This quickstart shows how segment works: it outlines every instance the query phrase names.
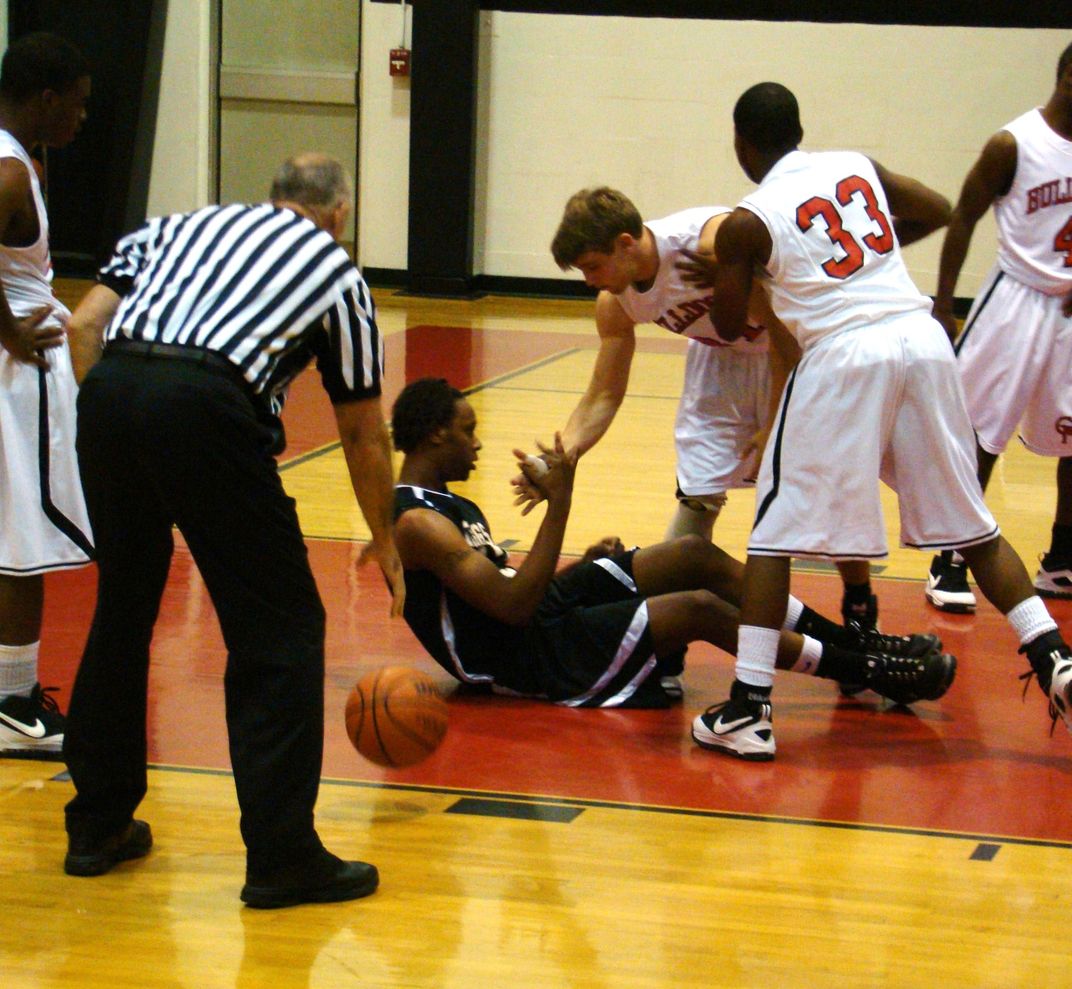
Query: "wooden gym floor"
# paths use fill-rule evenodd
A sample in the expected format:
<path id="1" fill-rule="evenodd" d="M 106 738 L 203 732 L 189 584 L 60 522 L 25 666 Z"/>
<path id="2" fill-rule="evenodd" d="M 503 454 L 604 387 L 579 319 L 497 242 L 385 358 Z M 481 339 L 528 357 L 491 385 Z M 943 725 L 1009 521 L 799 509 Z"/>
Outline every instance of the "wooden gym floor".
<path id="1" fill-rule="evenodd" d="M 287 487 L 296 498 L 329 617 L 325 763 L 317 825 L 331 849 L 379 865 L 382 889 L 367 901 L 261 913 L 240 907 L 243 860 L 224 732 L 221 676 L 225 656 L 210 601 L 180 539 L 156 634 L 150 708 L 151 791 L 141 810 L 158 841 L 151 857 L 90 881 L 63 876 L 62 807 L 73 791 L 60 763 L 0 759 L 0 973 L 6 986 L 256 987 L 260 986 L 581 987 L 737 986 L 804 987 L 1002 987 L 1069 984 L 1065 937 L 1072 838 L 1067 814 L 1072 741 L 1061 726 L 1050 738 L 1044 698 L 1033 685 L 1022 700 L 1018 675 L 1026 666 L 1003 619 L 983 601 L 976 616 L 942 616 L 923 602 L 924 556 L 897 548 L 895 500 L 886 493 L 892 556 L 874 570 L 885 630 L 935 631 L 961 662 L 947 698 L 909 710 L 839 699 L 832 684 L 782 674 L 775 691 L 776 762 L 755 766 L 700 750 L 688 738 L 688 723 L 706 705 L 723 699 L 732 675 L 731 658 L 702 643 L 689 651 L 684 704 L 668 711 L 580 711 L 464 694 L 424 655 L 402 622 L 389 622 L 382 578 L 352 566 L 366 532 L 354 504 L 315 371 L 297 381 L 286 415 L 290 443 L 283 465 Z M 380 291 L 380 326 L 388 336 L 388 404 L 406 380 L 434 373 L 471 392 L 484 445 L 478 472 L 459 490 L 483 504 L 497 539 L 522 553 L 532 540 L 540 512 L 522 519 L 510 504 L 511 449 L 560 428 L 584 386 L 596 347 L 590 304 L 488 298 L 471 303 L 418 300 Z M 673 506 L 672 418 L 683 369 L 683 343 L 660 331 L 643 329 L 628 399 L 608 437 L 581 462 L 566 552 L 575 554 L 606 533 L 640 545 L 660 539 Z M 359 758 L 344 737 L 342 712 L 349 686 L 370 668 L 407 664 L 434 673 L 450 694 L 451 724 L 444 746 L 426 763 L 408 770 L 382 771 Z M 1053 463 L 1011 448 L 996 470 L 987 499 L 1031 570 L 1047 543 L 1054 502 Z M 64 706 L 92 611 L 95 575 L 89 570 L 52 575 L 47 585 L 41 680 L 58 686 Z M 841 588 L 829 568 L 803 565 L 795 570 L 794 592 L 827 614 L 837 615 Z M 733 493 L 715 540 L 743 556 L 753 501 L 749 492 Z M 1068 634 L 1072 603 L 1051 608 Z"/>

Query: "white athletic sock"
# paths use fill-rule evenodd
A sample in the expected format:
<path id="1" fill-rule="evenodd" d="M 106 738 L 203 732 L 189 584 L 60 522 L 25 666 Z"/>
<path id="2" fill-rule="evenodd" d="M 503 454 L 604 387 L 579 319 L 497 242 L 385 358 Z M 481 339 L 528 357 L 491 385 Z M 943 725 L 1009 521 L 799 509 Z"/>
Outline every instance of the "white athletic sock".
<path id="1" fill-rule="evenodd" d="M 740 682 L 752 686 L 770 688 L 773 684 L 780 630 L 761 627 L 741 625 L 738 630 L 738 652 L 736 664 L 736 677 Z"/>
<path id="2" fill-rule="evenodd" d="M 1050 615 L 1042 599 L 1038 595 L 1033 595 L 1010 610 L 1006 616 L 1019 638 L 1021 645 L 1025 645 L 1047 632 L 1057 630 L 1058 626 Z"/>
<path id="3" fill-rule="evenodd" d="M 817 671 L 823 650 L 822 642 L 803 634 L 803 647 L 800 655 L 791 669 L 794 672 L 814 676 Z"/>
<path id="4" fill-rule="evenodd" d="M 783 624 L 783 629 L 791 631 L 795 629 L 804 609 L 804 603 L 790 594 L 788 598 L 787 612 L 785 620 Z"/>
<path id="5" fill-rule="evenodd" d="M 40 641 L 28 644 L 15 646 L 0 644 L 0 698 L 16 695 L 29 697 L 37 681 L 38 656 Z"/>

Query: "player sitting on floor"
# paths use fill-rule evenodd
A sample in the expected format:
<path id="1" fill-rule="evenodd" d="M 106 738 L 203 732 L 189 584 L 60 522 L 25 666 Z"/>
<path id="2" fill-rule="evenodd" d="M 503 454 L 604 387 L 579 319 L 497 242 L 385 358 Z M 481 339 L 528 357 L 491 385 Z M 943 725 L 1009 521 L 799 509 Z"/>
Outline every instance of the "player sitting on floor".
<path id="1" fill-rule="evenodd" d="M 701 537 L 688 536 L 627 552 L 615 537 L 588 549 L 581 561 L 556 572 L 571 501 L 577 453 L 566 453 L 557 434 L 554 450 L 544 450 L 539 464 L 516 449 L 519 465 L 546 500 L 547 510 L 529 553 L 516 572 L 509 567 L 507 553 L 493 541 L 486 518 L 475 503 L 448 491 L 447 482 L 467 480 L 481 449 L 473 406 L 443 379 L 425 378 L 407 385 L 394 404 L 392 418 L 394 445 L 405 454 L 395 495 L 396 541 L 407 579 L 406 620 L 431 656 L 457 680 L 507 693 L 539 698 L 570 706 L 663 707 L 680 696 L 684 654 L 689 642 L 702 639 L 734 654 L 744 565 Z M 779 649 L 778 666 L 811 675 L 863 683 L 887 699 L 903 704 L 941 697 L 952 683 L 956 663 L 934 635 L 892 636 L 840 627 L 792 598 Z"/>

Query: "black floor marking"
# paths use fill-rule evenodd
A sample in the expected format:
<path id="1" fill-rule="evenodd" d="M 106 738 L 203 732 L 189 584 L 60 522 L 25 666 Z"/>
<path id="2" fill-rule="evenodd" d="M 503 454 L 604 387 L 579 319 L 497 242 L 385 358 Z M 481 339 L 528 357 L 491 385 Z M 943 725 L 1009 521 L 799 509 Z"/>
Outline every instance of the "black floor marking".
<path id="1" fill-rule="evenodd" d="M 545 804 L 470 797 L 463 797 L 447 808 L 445 813 L 466 814 L 524 820 L 533 820 L 557 823 L 570 823 L 583 813 L 583 808 L 557 804 Z"/>
<path id="2" fill-rule="evenodd" d="M 997 844 L 985 843 L 979 843 L 970 856 L 970 860 L 987 861 L 992 861 L 1000 850 L 1001 846 Z"/>
<path id="3" fill-rule="evenodd" d="M 420 784 L 393 783 L 382 781 L 356 780 L 322 777 L 321 786 L 432 794 L 460 798 L 471 797 L 493 801 L 510 801 L 537 806 L 570 807 L 577 810 L 594 808 L 716 820 L 739 821 L 918 837 L 927 837 L 961 841 L 974 841 L 977 845 L 992 846 L 997 849 L 1010 845 L 1072 851 L 1072 841 L 1062 840 L 992 835 L 934 829 L 784 816 L 591 799 L 476 790 Z M 147 769 L 154 771 L 207 776 L 232 777 L 231 770 L 149 763 Z M 52 779 L 67 779 L 67 773 L 61 773 Z"/>

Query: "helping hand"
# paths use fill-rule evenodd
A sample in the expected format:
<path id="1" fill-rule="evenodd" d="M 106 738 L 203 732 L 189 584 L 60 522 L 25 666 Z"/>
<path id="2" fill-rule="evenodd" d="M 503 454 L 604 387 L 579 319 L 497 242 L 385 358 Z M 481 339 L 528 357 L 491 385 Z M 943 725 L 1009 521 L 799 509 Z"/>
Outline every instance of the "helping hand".
<path id="1" fill-rule="evenodd" d="M 682 272 L 682 279 L 689 284 L 705 287 L 713 287 L 718 270 L 718 261 L 713 253 L 703 253 L 682 248 L 681 253 L 687 257 L 688 261 L 678 260 L 675 265 L 676 269 Z"/>

